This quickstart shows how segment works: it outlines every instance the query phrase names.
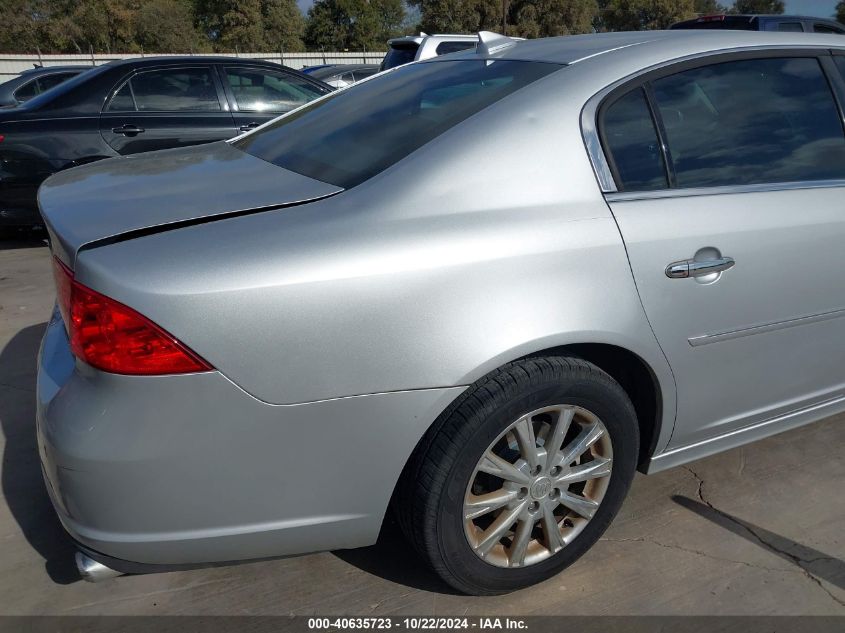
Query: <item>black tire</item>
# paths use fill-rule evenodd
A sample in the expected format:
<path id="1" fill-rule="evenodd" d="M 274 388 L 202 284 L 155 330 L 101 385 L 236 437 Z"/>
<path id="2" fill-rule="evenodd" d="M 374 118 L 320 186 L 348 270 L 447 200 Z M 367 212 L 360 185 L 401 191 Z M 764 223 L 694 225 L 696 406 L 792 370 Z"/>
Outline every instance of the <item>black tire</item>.
<path id="1" fill-rule="evenodd" d="M 635 472 L 639 445 L 639 434 L 635 411 L 627 394 L 609 375 L 594 365 L 578 357 L 530 357 L 508 364 L 479 380 L 442 414 L 421 441 L 405 468 L 396 493 L 395 506 L 400 526 L 408 539 L 437 574 L 458 591 L 474 595 L 496 595 L 526 587 L 555 575 L 578 559 L 599 539 L 617 513 L 626 495 Z M 612 444 L 613 465 L 607 490 L 596 513 L 574 540 L 557 553 L 533 565 L 511 568 L 494 566 L 475 554 L 465 536 L 462 519 L 464 495 L 476 464 L 491 443 L 513 422 L 530 411 L 557 404 L 577 405 L 595 413 L 605 425 Z"/>

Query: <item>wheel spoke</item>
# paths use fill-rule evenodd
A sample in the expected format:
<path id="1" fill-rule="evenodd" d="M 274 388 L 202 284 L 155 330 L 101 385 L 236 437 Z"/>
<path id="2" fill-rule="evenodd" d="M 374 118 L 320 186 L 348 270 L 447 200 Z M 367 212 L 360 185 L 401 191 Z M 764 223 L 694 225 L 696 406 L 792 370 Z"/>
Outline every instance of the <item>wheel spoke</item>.
<path id="1" fill-rule="evenodd" d="M 589 462 L 572 467 L 568 470 L 564 470 L 560 476 L 556 478 L 554 482 L 555 486 L 566 486 L 574 483 L 586 481 L 607 476 L 611 474 L 612 464 L 612 460 L 609 458 L 598 457 Z"/>
<path id="2" fill-rule="evenodd" d="M 547 455 L 546 462 L 546 466 L 547 470 L 553 468 L 555 459 L 574 417 L 575 411 L 571 408 L 565 408 L 560 410 L 558 418 L 551 433 L 546 442 L 544 447 Z"/>
<path id="3" fill-rule="evenodd" d="M 542 525 L 545 538 L 545 545 L 550 552 L 555 553 L 561 549 L 565 544 L 563 540 L 558 523 L 553 511 L 553 506 L 549 504 L 544 504 L 543 509 Z"/>
<path id="4" fill-rule="evenodd" d="M 583 517 L 588 519 L 592 518 L 599 505 L 597 502 L 567 491 L 561 491 L 559 502 L 566 507 Z"/>
<path id="5" fill-rule="evenodd" d="M 581 455 L 585 452 L 599 439 L 603 436 L 605 431 L 600 425 L 595 424 L 583 429 L 575 439 L 560 452 L 560 456 L 556 463 L 561 466 L 567 466 L 573 462 Z"/>
<path id="6" fill-rule="evenodd" d="M 520 566 L 523 564 L 528 545 L 531 539 L 531 534 L 533 529 L 534 521 L 526 519 L 520 519 L 518 522 L 513 542 L 509 550 L 509 564 L 513 566 Z"/>
<path id="7" fill-rule="evenodd" d="M 527 503 L 523 502 L 515 507 L 504 509 L 492 524 L 483 532 L 479 541 L 475 548 L 478 553 L 483 557 L 487 554 L 500 539 L 505 535 L 516 520 L 518 515 L 522 512 Z"/>
<path id="8" fill-rule="evenodd" d="M 516 498 L 518 494 L 518 490 L 508 490 L 504 488 L 481 495 L 468 495 L 464 505 L 465 519 L 473 519 L 481 516 L 500 508 Z"/>
<path id="9" fill-rule="evenodd" d="M 531 417 L 525 417 L 516 424 L 514 429 L 522 458 L 527 462 L 532 470 L 539 465 L 537 446 L 533 425 Z"/>
<path id="10" fill-rule="evenodd" d="M 529 484 L 530 480 L 529 476 L 521 471 L 513 464 L 495 454 L 492 449 L 487 451 L 478 466 L 478 470 L 495 476 L 505 480 L 525 485 Z"/>

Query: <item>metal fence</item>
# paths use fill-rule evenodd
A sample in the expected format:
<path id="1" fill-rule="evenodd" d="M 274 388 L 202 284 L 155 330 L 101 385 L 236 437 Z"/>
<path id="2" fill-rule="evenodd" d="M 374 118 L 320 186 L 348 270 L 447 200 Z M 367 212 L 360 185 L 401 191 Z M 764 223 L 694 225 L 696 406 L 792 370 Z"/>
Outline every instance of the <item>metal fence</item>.
<path id="1" fill-rule="evenodd" d="M 113 60 L 149 56 L 154 54 L 69 54 L 47 55 L 0 54 L 0 82 L 10 79 L 27 69 L 32 68 L 36 64 L 45 66 L 60 65 L 100 65 Z M 385 52 L 307 52 L 287 53 L 281 51 L 273 53 L 258 53 L 222 54 L 227 56 L 251 59 L 259 59 L 279 63 L 292 68 L 297 69 L 315 65 L 337 63 L 358 64 L 356 63 L 379 64 L 384 56 Z"/>

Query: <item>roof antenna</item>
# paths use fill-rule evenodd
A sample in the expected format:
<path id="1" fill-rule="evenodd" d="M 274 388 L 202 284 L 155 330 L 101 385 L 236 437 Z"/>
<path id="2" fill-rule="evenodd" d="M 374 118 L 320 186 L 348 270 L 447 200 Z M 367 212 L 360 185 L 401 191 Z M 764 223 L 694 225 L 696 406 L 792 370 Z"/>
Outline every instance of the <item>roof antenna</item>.
<path id="1" fill-rule="evenodd" d="M 487 31 L 478 31 L 479 43 L 477 50 L 478 54 L 487 55 L 492 55 L 516 44 L 516 40 L 498 33 Z"/>

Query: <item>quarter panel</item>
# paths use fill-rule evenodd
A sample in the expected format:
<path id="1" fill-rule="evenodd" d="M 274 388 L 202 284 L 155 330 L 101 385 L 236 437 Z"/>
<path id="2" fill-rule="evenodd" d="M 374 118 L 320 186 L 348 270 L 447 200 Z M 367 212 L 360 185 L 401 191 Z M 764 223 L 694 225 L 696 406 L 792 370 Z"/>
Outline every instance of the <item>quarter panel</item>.
<path id="1" fill-rule="evenodd" d="M 646 360 L 662 383 L 664 413 L 671 421 L 675 407 L 671 374 L 643 313 L 616 224 L 600 193 L 580 136 L 579 119 L 583 101 L 577 88 L 585 72 L 566 82 L 566 68 L 508 97 L 457 126 L 366 183 L 328 199 L 296 207 L 175 230 L 80 252 L 76 272 L 80 281 L 141 311 L 194 349 L 238 385 L 264 402 L 289 404 L 357 394 L 466 385 L 497 366 L 529 353 L 569 343 L 609 343 L 625 347 Z"/>
<path id="2" fill-rule="evenodd" d="M 250 397 L 217 372 L 178 376 L 146 377 L 109 375 L 72 360 L 62 322 L 55 314 L 42 346 L 37 391 L 38 443 L 49 488 L 63 522 L 73 536 L 93 549 L 115 557 L 137 562 L 178 564 L 240 559 L 369 545 L 376 540 L 395 483 L 417 441 L 443 408 L 463 391 L 459 388 L 372 395 L 291 406 L 269 406 Z"/>

